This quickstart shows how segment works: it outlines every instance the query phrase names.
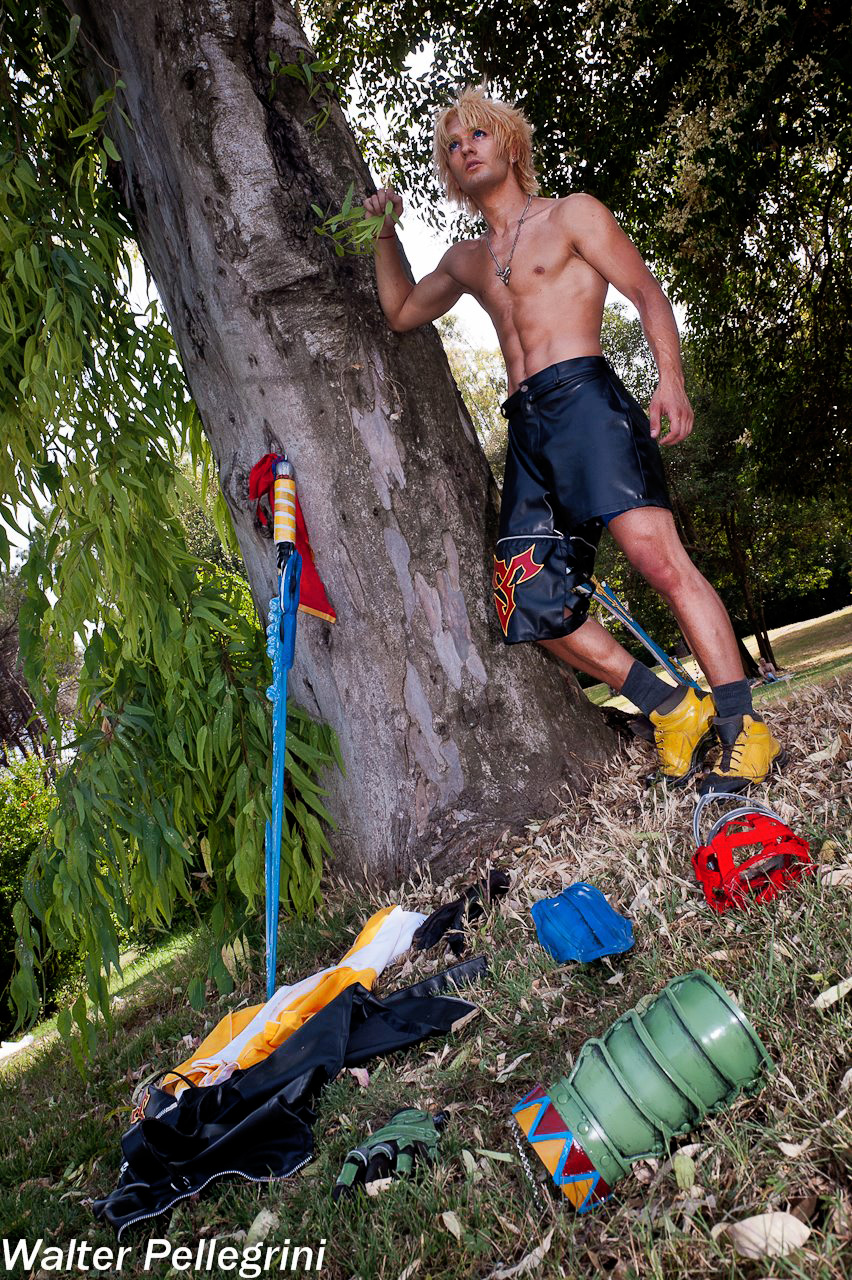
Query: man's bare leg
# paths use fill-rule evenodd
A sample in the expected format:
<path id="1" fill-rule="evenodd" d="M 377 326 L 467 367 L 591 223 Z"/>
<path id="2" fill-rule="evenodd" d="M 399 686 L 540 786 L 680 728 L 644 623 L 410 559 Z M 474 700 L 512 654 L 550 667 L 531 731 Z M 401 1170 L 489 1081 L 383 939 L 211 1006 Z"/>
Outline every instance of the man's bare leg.
<path id="1" fill-rule="evenodd" d="M 743 680 L 744 674 L 734 633 L 725 608 L 716 592 L 691 561 L 680 540 L 671 513 L 663 508 L 637 508 L 615 517 L 608 525 L 617 542 L 634 566 L 669 605 L 693 653 L 712 687 Z M 632 656 L 595 620 L 589 619 L 570 635 L 540 642 L 558 657 L 582 671 L 620 690 L 633 664 Z"/>
<path id="2" fill-rule="evenodd" d="M 540 644 L 562 660 L 579 670 L 617 689 L 621 688 L 629 672 L 634 660 L 624 647 L 602 626 L 595 619 L 586 619 L 578 629 L 570 634 L 559 638 L 540 640 Z"/>
<path id="3" fill-rule="evenodd" d="M 714 721 L 723 750 L 720 762 L 702 783 L 702 790 L 739 791 L 752 782 L 763 782 L 773 768 L 784 761 L 783 751 L 761 719 L 755 716 L 730 620 L 718 595 L 690 560 L 679 539 L 671 513 L 661 508 L 641 508 L 626 512 L 610 521 L 611 532 L 634 566 L 669 605 L 707 678 L 718 705 L 743 699 L 742 712 L 724 711 Z M 564 661 L 626 693 L 641 708 L 644 696 L 649 699 L 645 709 L 654 725 L 662 772 L 675 785 L 683 785 L 697 769 L 701 751 L 711 732 L 712 700 L 685 688 L 664 695 L 661 682 L 632 658 L 596 621 L 588 619 L 571 635 L 541 643 Z"/>
<path id="4" fill-rule="evenodd" d="M 735 636 L 725 607 L 714 589 L 693 564 L 680 540 L 671 513 L 663 508 L 646 507 L 627 511 L 610 521 L 609 530 L 634 567 L 669 605 L 693 653 L 711 686 L 725 685 L 745 678 Z"/>

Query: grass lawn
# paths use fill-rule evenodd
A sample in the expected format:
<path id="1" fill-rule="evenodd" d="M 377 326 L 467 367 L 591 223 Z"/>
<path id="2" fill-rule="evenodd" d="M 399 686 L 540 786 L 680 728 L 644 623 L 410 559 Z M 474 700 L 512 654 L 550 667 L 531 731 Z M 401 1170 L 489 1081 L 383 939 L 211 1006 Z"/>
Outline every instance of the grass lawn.
<path id="1" fill-rule="evenodd" d="M 198 950 L 198 941 L 192 932 L 178 932 L 166 940 L 139 953 L 135 949 L 121 954 L 122 974 L 111 974 L 108 985 L 114 1009 L 119 1012 L 124 1005 L 142 986 L 146 986 L 148 977 L 166 971 L 175 957 Z M 31 1029 L 37 1043 L 58 1037 L 55 1015 L 45 1019 Z M 68 1001 L 74 1000 L 74 992 Z"/>
<path id="2" fill-rule="evenodd" d="M 769 633 L 778 664 L 784 675 L 791 678 L 778 684 L 755 686 L 753 697 L 755 705 L 772 702 L 785 695 L 785 685 L 820 682 L 830 679 L 852 664 L 852 606 L 833 613 L 773 630 Z M 597 705 L 607 705 L 623 710 L 635 710 L 631 704 L 621 697 L 613 697 L 607 685 L 599 684 L 586 688 L 585 693 Z M 688 659 L 685 664 L 691 675 L 707 687 L 707 683 L 693 659 Z M 755 637 L 748 637 L 744 642 L 754 657 L 759 656 Z M 661 667 L 651 668 L 661 675 Z"/>
<path id="3" fill-rule="evenodd" d="M 491 1280 L 602 1276 L 618 1280 L 841 1280 L 852 1272 L 852 1080 L 852 1000 L 816 1009 L 814 997 L 852 974 L 852 889 L 835 872 L 852 862 L 852 675 L 836 681 L 787 684 L 766 718 L 791 751 L 791 763 L 771 788 L 772 804 L 810 844 L 823 872 L 763 909 L 717 916 L 706 907 L 691 873 L 693 795 L 645 785 L 654 758 L 648 744 L 633 741 L 602 770 L 587 797 L 564 796 L 564 811 L 545 823 L 531 822 L 524 839 L 507 840 L 483 863 L 511 870 L 511 893 L 470 931 L 470 951 L 488 956 L 490 972 L 469 992 L 481 1015 L 460 1032 L 371 1063 L 366 1086 L 346 1072 L 325 1090 L 317 1107 L 315 1160 L 292 1179 L 259 1188 L 221 1182 L 153 1228 L 154 1234 L 191 1248 L 210 1236 L 238 1246 L 261 1211 L 268 1210 L 267 1243 L 327 1244 L 323 1274 L 334 1280 Z M 673 977 L 703 967 L 740 1000 L 777 1067 L 755 1098 L 741 1098 L 676 1143 L 692 1160 L 692 1186 L 679 1186 L 672 1160 L 640 1162 L 621 1183 L 609 1205 L 580 1217 L 551 1194 L 542 1167 L 537 1190 L 525 1177 L 513 1137 L 509 1110 L 537 1082 L 549 1084 L 568 1072 L 581 1044 Z M 199 963 L 189 942 L 151 956 L 118 995 L 116 1035 L 100 1045 L 85 1081 L 78 1077 L 65 1046 L 50 1034 L 0 1068 L 0 1238 L 115 1245 L 112 1233 L 92 1220 L 91 1201 L 115 1185 L 134 1086 L 154 1072 L 176 1064 L 229 1006 L 263 998 L 260 954 L 232 997 L 195 1014 L 185 1002 L 186 985 Z M 437 1166 L 417 1181 L 395 1183 L 382 1194 L 334 1207 L 330 1190 L 348 1149 L 402 1104 L 450 1112 Z M 580 878 L 595 883 L 634 922 L 635 946 L 629 954 L 587 966 L 555 964 L 536 942 L 529 905 Z M 284 926 L 280 981 L 291 981 L 340 958 L 364 917 L 389 900 L 426 911 L 453 897 L 475 874 L 470 870 L 443 885 L 417 875 L 390 899 L 373 889 L 330 883 L 324 913 L 311 922 Z M 787 1257 L 751 1261 L 738 1255 L 722 1227 L 769 1211 L 791 1211 L 811 1232 Z M 397 962 L 378 984 L 386 992 L 446 966 L 451 957 L 430 953 Z M 195 1275 L 195 1271 L 143 1270 L 144 1238 L 133 1237 L 122 1277 Z M 789 638 L 804 655 L 809 640 L 800 627 Z"/>

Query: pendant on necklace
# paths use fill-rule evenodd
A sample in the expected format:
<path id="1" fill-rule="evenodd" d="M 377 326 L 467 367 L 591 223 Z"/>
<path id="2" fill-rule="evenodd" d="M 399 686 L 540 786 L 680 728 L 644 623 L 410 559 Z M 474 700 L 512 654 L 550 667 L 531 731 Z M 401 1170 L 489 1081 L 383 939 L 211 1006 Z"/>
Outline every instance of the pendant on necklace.
<path id="1" fill-rule="evenodd" d="M 514 237 L 506 263 L 502 267 L 496 256 L 491 244 L 489 234 L 487 229 L 484 237 L 486 246 L 495 266 L 495 273 L 505 286 L 509 286 L 511 272 L 510 267 L 522 228 L 531 204 L 532 195 L 528 194 L 525 208 L 518 222 Z"/>

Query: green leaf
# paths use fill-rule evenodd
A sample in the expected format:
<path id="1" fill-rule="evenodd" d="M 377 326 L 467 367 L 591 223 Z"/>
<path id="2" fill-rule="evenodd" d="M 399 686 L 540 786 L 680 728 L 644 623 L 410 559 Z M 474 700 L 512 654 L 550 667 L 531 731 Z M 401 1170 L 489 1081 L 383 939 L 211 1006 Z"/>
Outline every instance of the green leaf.
<path id="1" fill-rule="evenodd" d="M 72 1019 L 70 1008 L 63 1007 L 57 1015 L 57 1029 L 61 1037 L 67 1041 L 71 1035 Z"/>
<path id="2" fill-rule="evenodd" d="M 71 1007 L 71 1015 L 79 1030 L 82 1037 L 85 1039 L 87 1024 L 87 1013 L 88 1007 L 85 995 L 81 994 L 76 999 Z"/>
<path id="3" fill-rule="evenodd" d="M 178 736 L 176 731 L 173 729 L 168 733 L 167 742 L 169 749 L 176 760 L 187 769 L 192 767 L 186 757 L 183 743 Z"/>
<path id="4" fill-rule="evenodd" d="M 153 818 L 147 817 L 142 821 L 143 841 L 142 846 L 151 882 L 156 885 L 159 877 L 160 830 Z"/>
<path id="5" fill-rule="evenodd" d="M 237 806 L 241 809 L 246 805 L 247 797 L 248 781 L 249 777 L 247 765 L 243 762 L 237 770 L 235 779 Z"/>
<path id="6" fill-rule="evenodd" d="M 169 846 L 179 852 L 182 858 L 189 860 L 191 856 L 187 850 L 183 841 L 179 833 L 174 827 L 167 826 L 162 829 L 163 838 Z M 174 864 L 170 865 L 174 868 Z"/>
<path id="7" fill-rule="evenodd" d="M 96 115 L 93 114 L 88 121 L 69 132 L 68 137 L 73 138 L 85 137 L 94 133 L 104 117 L 103 113 Z"/>
<path id="8" fill-rule="evenodd" d="M 204 981 L 198 977 L 194 977 L 190 982 L 187 991 L 187 998 L 191 1006 L 195 1011 L 199 1012 L 204 1009 L 206 1001 L 206 991 Z"/>
<path id="9" fill-rule="evenodd" d="M 690 1156 L 677 1152 L 673 1158 L 673 1168 L 678 1188 L 682 1190 L 689 1190 L 696 1184 L 696 1170 L 694 1162 Z"/>
<path id="10" fill-rule="evenodd" d="M 239 632 L 235 629 L 227 626 L 220 618 L 216 617 L 209 607 L 198 604 L 194 606 L 192 613 L 194 617 L 202 619 L 215 629 L 228 636 L 234 639 L 239 639 Z"/>

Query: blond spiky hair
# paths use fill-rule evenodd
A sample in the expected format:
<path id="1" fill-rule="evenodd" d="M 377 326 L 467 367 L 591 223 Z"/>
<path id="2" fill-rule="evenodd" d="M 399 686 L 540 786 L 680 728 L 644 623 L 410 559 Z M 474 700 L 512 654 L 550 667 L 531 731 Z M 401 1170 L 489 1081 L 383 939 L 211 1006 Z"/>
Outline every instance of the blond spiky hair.
<path id="1" fill-rule="evenodd" d="M 477 217 L 479 211 L 472 199 L 461 190 L 451 174 L 448 163 L 448 149 L 450 141 L 448 121 L 451 117 L 457 119 L 462 130 L 485 128 L 494 136 L 500 154 L 514 163 L 515 176 L 523 192 L 535 196 L 539 187 L 532 159 L 532 138 L 533 128 L 522 111 L 514 105 L 488 97 L 483 87 L 466 87 L 452 104 L 436 115 L 434 125 L 433 160 L 436 172 L 445 189 L 448 199 L 464 208 L 469 213 Z"/>

